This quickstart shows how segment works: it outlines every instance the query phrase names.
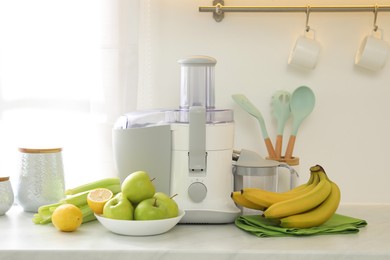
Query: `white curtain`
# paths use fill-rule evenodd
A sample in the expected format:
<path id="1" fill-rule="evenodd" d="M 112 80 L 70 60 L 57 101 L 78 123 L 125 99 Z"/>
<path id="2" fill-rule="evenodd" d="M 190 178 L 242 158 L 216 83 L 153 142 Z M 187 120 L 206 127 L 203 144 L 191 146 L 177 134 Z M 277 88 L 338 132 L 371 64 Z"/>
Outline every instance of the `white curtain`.
<path id="1" fill-rule="evenodd" d="M 0 176 L 11 176 L 11 181 L 15 187 L 17 182 L 19 157 L 17 148 L 21 146 L 35 147 L 62 146 L 66 184 L 72 186 L 116 174 L 112 158 L 111 131 L 114 122 L 122 114 L 136 109 L 136 103 L 138 83 L 138 54 L 139 0 L 12 0 L 0 0 Z"/>

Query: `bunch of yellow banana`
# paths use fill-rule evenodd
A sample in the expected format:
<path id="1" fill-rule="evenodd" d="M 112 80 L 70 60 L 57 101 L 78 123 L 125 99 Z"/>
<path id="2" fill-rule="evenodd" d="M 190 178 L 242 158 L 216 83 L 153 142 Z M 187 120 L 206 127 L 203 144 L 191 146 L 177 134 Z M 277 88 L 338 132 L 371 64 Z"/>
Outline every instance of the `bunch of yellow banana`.
<path id="1" fill-rule="evenodd" d="M 310 177 L 308 182 L 286 192 L 273 192 L 257 188 L 245 188 L 240 191 L 236 191 L 232 192 L 231 197 L 236 204 L 244 207 L 263 211 L 263 216 L 267 218 L 278 219 L 281 227 L 304 228 L 318 226 L 326 222 L 336 211 L 340 202 L 340 190 L 338 186 L 330 180 L 321 166 L 317 165 L 310 168 Z"/>

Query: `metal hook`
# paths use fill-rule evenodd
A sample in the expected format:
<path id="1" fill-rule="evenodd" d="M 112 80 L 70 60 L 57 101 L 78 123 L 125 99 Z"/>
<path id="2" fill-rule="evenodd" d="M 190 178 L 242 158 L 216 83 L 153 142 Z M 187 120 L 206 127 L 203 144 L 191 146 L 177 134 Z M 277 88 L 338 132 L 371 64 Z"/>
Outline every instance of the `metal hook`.
<path id="1" fill-rule="evenodd" d="M 376 4 L 374 8 L 374 22 L 373 26 L 374 28 L 374 32 L 376 32 L 378 30 L 377 19 L 378 14 L 379 6 Z"/>
<path id="2" fill-rule="evenodd" d="M 310 5 L 307 5 L 306 14 L 306 29 L 305 27 L 306 32 L 309 32 L 310 30 L 310 26 L 308 25 L 310 12 Z"/>
<path id="3" fill-rule="evenodd" d="M 215 9 L 216 7 L 215 12 L 215 13 L 219 15 L 222 14 L 222 6 L 219 2 L 217 5 L 216 3 Z"/>

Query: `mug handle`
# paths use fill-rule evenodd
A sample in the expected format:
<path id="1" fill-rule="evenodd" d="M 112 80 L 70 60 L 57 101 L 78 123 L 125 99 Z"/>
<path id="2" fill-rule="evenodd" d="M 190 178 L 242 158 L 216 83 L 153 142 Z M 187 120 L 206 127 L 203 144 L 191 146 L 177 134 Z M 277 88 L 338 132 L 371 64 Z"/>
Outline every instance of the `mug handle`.
<path id="1" fill-rule="evenodd" d="M 313 40 L 315 40 L 316 36 L 315 30 L 314 30 L 310 28 L 309 31 L 305 30 L 304 31 L 304 36 Z"/>
<path id="2" fill-rule="evenodd" d="M 376 38 L 383 40 L 383 30 L 381 28 L 377 28 L 376 30 L 374 29 L 371 34 L 373 36 Z"/>
<path id="3" fill-rule="evenodd" d="M 298 173 L 294 168 L 289 165 L 285 163 L 281 163 L 283 164 L 279 164 L 277 167 L 287 168 L 290 172 L 290 189 L 291 189 L 295 188 L 293 186 L 293 178 L 295 174 L 297 178 L 299 178 L 299 174 Z"/>

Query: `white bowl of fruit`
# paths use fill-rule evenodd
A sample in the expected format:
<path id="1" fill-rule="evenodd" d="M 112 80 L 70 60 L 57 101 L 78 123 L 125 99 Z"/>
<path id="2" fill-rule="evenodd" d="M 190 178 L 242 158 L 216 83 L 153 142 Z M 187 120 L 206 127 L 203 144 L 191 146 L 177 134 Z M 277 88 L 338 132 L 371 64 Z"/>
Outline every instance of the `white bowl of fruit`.
<path id="1" fill-rule="evenodd" d="M 122 235 L 135 236 L 148 236 L 161 234 L 166 232 L 172 229 L 181 219 L 185 215 L 184 211 L 179 210 L 179 214 L 177 217 L 164 219 L 154 220 L 120 220 L 107 218 L 97 214 L 95 215 L 98 220 L 105 228 L 114 233 Z"/>
<path id="2" fill-rule="evenodd" d="M 185 215 L 184 211 L 179 209 L 177 203 L 173 198 L 162 192 L 156 192 L 155 188 L 148 174 L 143 171 L 137 171 L 129 175 L 123 182 L 121 186 L 121 191 L 113 196 L 104 203 L 102 214 L 95 213 L 96 218 L 105 228 L 114 233 L 122 235 L 139 236 L 147 236 L 161 234 L 171 230 L 181 219 Z"/>

